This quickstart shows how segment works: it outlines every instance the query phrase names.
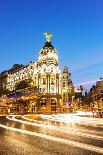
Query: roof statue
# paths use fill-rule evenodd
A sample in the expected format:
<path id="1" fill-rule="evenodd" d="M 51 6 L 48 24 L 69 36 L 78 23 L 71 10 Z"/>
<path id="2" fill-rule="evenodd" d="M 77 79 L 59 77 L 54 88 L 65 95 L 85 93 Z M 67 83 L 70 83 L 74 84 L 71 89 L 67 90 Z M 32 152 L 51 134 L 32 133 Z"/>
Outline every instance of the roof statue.
<path id="1" fill-rule="evenodd" d="M 47 42 L 50 42 L 51 38 L 53 35 L 49 33 L 45 32 L 44 35 L 46 36 Z"/>

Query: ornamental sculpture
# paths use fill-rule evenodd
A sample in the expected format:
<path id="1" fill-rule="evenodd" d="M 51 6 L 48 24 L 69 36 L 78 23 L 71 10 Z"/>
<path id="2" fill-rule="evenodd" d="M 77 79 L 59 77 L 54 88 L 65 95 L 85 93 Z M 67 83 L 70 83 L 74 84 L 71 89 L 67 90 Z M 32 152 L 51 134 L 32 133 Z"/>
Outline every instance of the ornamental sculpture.
<path id="1" fill-rule="evenodd" d="M 50 42 L 51 38 L 53 35 L 49 33 L 45 32 L 44 35 L 46 36 L 47 42 Z"/>

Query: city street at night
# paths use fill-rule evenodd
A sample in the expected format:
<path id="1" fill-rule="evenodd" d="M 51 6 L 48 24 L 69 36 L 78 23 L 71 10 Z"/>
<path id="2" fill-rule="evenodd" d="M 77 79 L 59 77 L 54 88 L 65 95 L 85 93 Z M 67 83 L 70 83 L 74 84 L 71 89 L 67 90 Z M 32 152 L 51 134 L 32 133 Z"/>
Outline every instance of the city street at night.
<path id="1" fill-rule="evenodd" d="M 0 155 L 103 155 L 103 0 L 54 0 L 50 1 L 46 0 L 0 0 L 0 79 Z"/>
<path id="2" fill-rule="evenodd" d="M 53 115 L 41 114 L 35 115 L 35 120 L 33 120 L 29 119 L 29 115 L 19 116 L 21 115 L 0 116 L 0 139 L 1 137 L 0 146 L 0 155 L 29 155 L 27 154 L 34 155 L 87 155 L 92 155 L 103 154 L 103 119 L 101 118 L 93 118 L 91 114 L 87 114 L 91 116 L 87 116 L 84 112 L 77 112 L 79 113 L 71 114 L 51 114 Z"/>

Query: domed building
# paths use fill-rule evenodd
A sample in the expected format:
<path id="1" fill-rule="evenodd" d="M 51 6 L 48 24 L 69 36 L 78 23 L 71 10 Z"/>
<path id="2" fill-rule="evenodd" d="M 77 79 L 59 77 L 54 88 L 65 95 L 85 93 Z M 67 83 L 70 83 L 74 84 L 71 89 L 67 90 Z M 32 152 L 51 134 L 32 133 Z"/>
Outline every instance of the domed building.
<path id="1" fill-rule="evenodd" d="M 52 34 L 46 33 L 45 32 L 46 40 L 46 41 L 43 48 L 40 51 L 38 57 L 38 61 L 32 62 L 31 62 L 27 65 L 20 65 L 16 64 L 17 67 L 13 66 L 11 69 L 6 71 L 6 77 L 5 81 L 1 80 L 0 82 L 0 85 L 5 85 L 5 88 L 11 91 L 15 91 L 15 85 L 20 82 L 24 80 L 32 79 L 32 87 L 36 87 L 38 91 L 38 92 L 41 96 L 40 103 L 37 105 L 39 105 L 38 110 L 53 111 L 55 111 L 61 107 L 61 105 L 63 105 L 69 100 L 68 91 L 68 87 L 72 88 L 70 87 L 72 86 L 72 82 L 70 79 L 70 74 L 67 67 L 64 67 L 63 73 L 60 69 L 59 66 L 58 52 L 57 51 L 52 44 L 51 41 Z M 4 74 L 1 74 L 1 79 L 3 79 Z"/>
<path id="2" fill-rule="evenodd" d="M 56 110 L 56 108 L 60 106 L 61 92 L 61 72 L 59 68 L 59 63 L 57 51 L 53 46 L 51 43 L 50 39 L 52 35 L 47 33 L 45 33 L 46 37 L 46 42 L 44 46 L 40 51 L 39 53 L 38 66 L 38 89 L 43 92 L 44 95 L 41 101 L 41 104 L 42 106 L 47 108 L 47 110 Z"/>
<path id="3" fill-rule="evenodd" d="M 42 87 L 43 92 L 48 93 L 56 93 L 61 94 L 60 79 L 61 72 L 59 68 L 59 64 L 58 55 L 56 49 L 52 46 L 51 42 L 47 41 L 44 46 L 40 51 L 39 53 L 38 66 L 39 80 L 38 78 L 39 83 L 38 84 L 41 89 Z"/>

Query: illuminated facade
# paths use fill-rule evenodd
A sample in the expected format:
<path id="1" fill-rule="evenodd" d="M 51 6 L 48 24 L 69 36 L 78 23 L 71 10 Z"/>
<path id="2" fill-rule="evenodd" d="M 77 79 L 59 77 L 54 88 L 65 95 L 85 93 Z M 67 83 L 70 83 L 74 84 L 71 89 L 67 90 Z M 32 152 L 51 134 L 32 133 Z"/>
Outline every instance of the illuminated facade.
<path id="1" fill-rule="evenodd" d="M 15 90 L 15 84 L 23 80 L 30 79 L 30 77 L 33 81 L 33 85 L 37 87 L 40 94 L 41 93 L 42 93 L 42 97 L 40 101 L 42 109 L 51 110 L 56 110 L 56 108 L 61 106 L 67 100 L 64 98 L 68 98 L 69 97 L 64 97 L 66 93 L 64 93 L 68 86 L 72 85 L 72 83 L 70 79 L 70 73 L 68 73 L 68 68 L 65 67 L 62 73 L 59 67 L 59 63 L 57 50 L 55 49 L 51 43 L 51 39 L 52 35 L 48 33 L 45 33 L 46 37 L 46 42 L 44 46 L 40 51 L 38 57 L 38 61 L 34 62 L 30 62 L 28 65 L 19 67 L 16 69 L 11 71 L 7 71 L 7 76 L 5 84 L 6 85 L 6 89 L 11 90 L 9 91 Z"/>
<path id="2" fill-rule="evenodd" d="M 14 64 L 12 68 L 8 70 L 6 70 L 2 72 L 1 71 L 0 78 L 0 89 L 1 91 L 6 89 L 13 90 L 14 86 L 13 87 L 14 83 L 14 82 L 16 78 L 13 77 L 13 78 L 14 79 L 10 78 L 10 74 L 14 75 L 13 74 L 14 72 L 18 72 L 19 70 L 20 69 L 24 66 L 21 64 L 22 65 L 18 64 Z"/>
<path id="3" fill-rule="evenodd" d="M 74 93 L 74 89 L 73 84 L 70 77 L 71 77 L 71 75 L 67 67 L 65 66 L 62 73 L 62 80 L 61 84 L 62 94 L 62 101 L 63 105 L 67 105 L 71 102 L 73 102 Z"/>
<path id="4" fill-rule="evenodd" d="M 6 87 L 7 76 L 7 72 L 5 71 L 1 73 L 0 76 L 0 89 L 1 91 L 5 89 Z"/>
<path id="5" fill-rule="evenodd" d="M 7 81 L 7 89 L 12 90 L 13 90 L 16 83 L 23 80 L 27 79 L 32 78 L 34 82 L 34 85 L 38 87 L 40 91 L 44 92 L 45 93 L 56 93 L 61 94 L 61 89 L 60 82 L 61 72 L 59 68 L 59 66 L 58 55 L 56 49 L 52 46 L 51 42 L 47 41 L 42 49 L 40 50 L 39 55 L 38 62 L 32 62 L 27 65 L 20 68 L 8 74 Z"/>
<path id="6" fill-rule="evenodd" d="M 51 44 L 51 42 L 46 42 L 44 47 L 41 50 L 39 54 L 38 67 L 38 84 L 41 89 L 42 87 L 43 92 L 48 93 L 56 93 L 61 94 L 61 87 L 60 83 L 61 77 L 61 72 L 59 68 L 59 64 L 57 51 L 56 50 Z"/>
<path id="7" fill-rule="evenodd" d="M 30 79 L 28 78 L 33 78 L 34 74 L 35 76 L 35 71 L 37 74 L 37 67 L 36 69 L 37 65 L 37 62 L 30 62 L 28 65 L 24 66 L 21 67 L 16 69 L 17 70 L 9 71 L 7 78 L 7 83 L 6 88 L 11 91 L 15 89 L 15 84 L 23 80 Z"/>

